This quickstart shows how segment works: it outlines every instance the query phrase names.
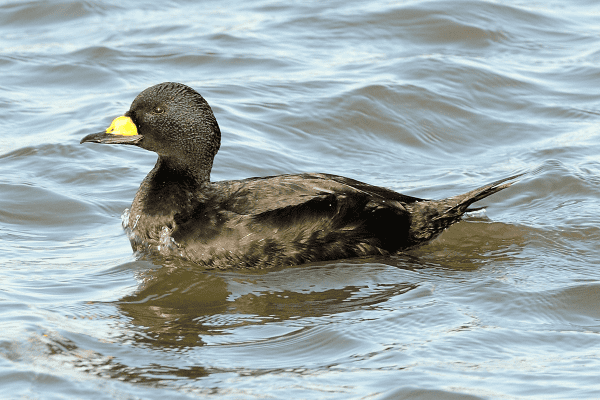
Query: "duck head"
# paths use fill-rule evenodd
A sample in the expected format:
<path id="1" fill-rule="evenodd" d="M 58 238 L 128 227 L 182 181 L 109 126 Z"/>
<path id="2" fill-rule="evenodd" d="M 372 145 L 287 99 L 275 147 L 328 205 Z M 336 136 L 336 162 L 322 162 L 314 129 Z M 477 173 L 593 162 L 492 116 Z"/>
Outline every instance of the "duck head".
<path id="1" fill-rule="evenodd" d="M 157 153 L 159 157 L 157 165 L 172 169 L 178 173 L 192 174 L 202 181 L 208 181 L 214 158 L 220 146 L 221 133 L 211 108 L 204 98 L 193 89 L 180 83 L 166 82 L 151 87 L 143 91 L 134 99 L 129 110 L 122 116 L 115 118 L 106 131 L 85 136 L 80 143 L 91 142 L 109 144 L 123 144 L 134 145 Z"/>

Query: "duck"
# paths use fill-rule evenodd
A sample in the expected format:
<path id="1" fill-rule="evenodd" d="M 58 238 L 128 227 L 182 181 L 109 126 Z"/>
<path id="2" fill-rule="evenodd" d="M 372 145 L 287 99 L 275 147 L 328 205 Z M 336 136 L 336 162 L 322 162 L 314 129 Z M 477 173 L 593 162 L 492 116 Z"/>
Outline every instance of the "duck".
<path id="1" fill-rule="evenodd" d="M 520 174 L 501 179 L 463 194 L 439 200 L 422 199 L 345 177 L 324 173 L 289 174 L 212 182 L 210 178 L 213 161 L 220 147 L 221 131 L 209 103 L 195 90 L 181 83 L 164 82 L 145 89 L 134 99 L 128 111 L 113 120 L 107 130 L 85 136 L 79 143 L 123 144 L 135 146 L 157 153 L 158 161 L 142 182 L 129 209 L 124 213 L 123 226 L 136 253 L 148 253 L 185 260 L 209 269 L 225 270 L 238 269 L 264 269 L 369 256 L 391 256 L 431 241 L 451 225 L 459 221 L 472 204 L 512 185 Z"/>

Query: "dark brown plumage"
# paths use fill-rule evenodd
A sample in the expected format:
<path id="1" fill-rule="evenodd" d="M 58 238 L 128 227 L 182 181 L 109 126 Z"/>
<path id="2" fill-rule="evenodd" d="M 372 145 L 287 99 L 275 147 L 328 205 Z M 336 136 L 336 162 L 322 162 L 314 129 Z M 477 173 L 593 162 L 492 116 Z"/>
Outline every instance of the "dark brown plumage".
<path id="1" fill-rule="evenodd" d="M 115 120 L 127 124 L 130 131 L 116 127 L 111 133 L 104 132 L 87 136 L 80 141 L 115 144 L 131 144 L 158 153 L 158 162 L 142 183 L 135 197 L 125 224 L 134 250 L 146 250 L 184 258 L 210 268 L 264 268 L 369 255 L 387 255 L 427 242 L 453 223 L 458 221 L 471 204 L 509 186 L 518 175 L 503 179 L 464 194 L 441 200 L 424 200 L 335 175 L 321 174 L 284 175 L 232 181 L 209 182 L 212 163 L 220 145 L 220 130 L 210 107 L 201 95 L 191 88 L 180 83 L 163 83 L 147 89 L 137 96 L 126 115 Z"/>

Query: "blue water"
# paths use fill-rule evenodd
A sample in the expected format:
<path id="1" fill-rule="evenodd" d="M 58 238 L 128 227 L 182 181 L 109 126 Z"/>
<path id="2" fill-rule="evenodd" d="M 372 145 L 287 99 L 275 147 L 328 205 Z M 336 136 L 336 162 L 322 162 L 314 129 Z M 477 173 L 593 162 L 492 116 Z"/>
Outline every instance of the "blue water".
<path id="1" fill-rule="evenodd" d="M 129 399 L 239 398 L 390 399 L 600 398 L 600 216 L 600 132 L 600 4 L 589 1 L 419 1 L 255 2 L 242 5 L 228 1 L 34 2 L 3 1 L 0 7 L 0 397 L 42 399 L 84 398 Z M 299 172 L 326 172 L 347 176 L 418 197 L 444 198 L 519 172 L 526 173 L 517 184 L 479 203 L 487 208 L 468 217 L 425 246 L 397 256 L 314 264 L 255 274 L 234 272 L 219 273 L 134 255 L 119 221 L 157 155 L 130 146 L 79 145 L 82 136 L 105 129 L 144 88 L 165 81 L 178 81 L 196 88 L 212 106 L 224 137 L 211 177 L 216 180 Z"/>

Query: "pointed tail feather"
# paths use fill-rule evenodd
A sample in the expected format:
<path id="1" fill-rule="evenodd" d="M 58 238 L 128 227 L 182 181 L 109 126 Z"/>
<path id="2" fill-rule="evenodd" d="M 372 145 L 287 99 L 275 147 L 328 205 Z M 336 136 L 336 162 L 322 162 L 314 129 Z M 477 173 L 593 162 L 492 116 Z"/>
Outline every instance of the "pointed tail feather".
<path id="1" fill-rule="evenodd" d="M 444 203 L 450 206 L 445 210 L 440 210 L 441 214 L 433 219 L 435 220 L 453 218 L 459 217 L 469 210 L 468 207 L 472 204 L 512 185 L 515 179 L 523 175 L 523 173 L 504 178 L 489 184 L 463 194 L 446 199 Z"/>
<path id="2" fill-rule="evenodd" d="M 445 229 L 454 223 L 458 222 L 464 213 L 469 210 L 470 205 L 482 199 L 508 187 L 519 177 L 524 174 L 518 174 L 494 182 L 463 194 L 440 200 L 424 200 L 403 205 L 411 215 L 411 224 L 409 234 L 409 241 L 411 245 L 418 245 L 430 240 L 441 233 Z"/>

